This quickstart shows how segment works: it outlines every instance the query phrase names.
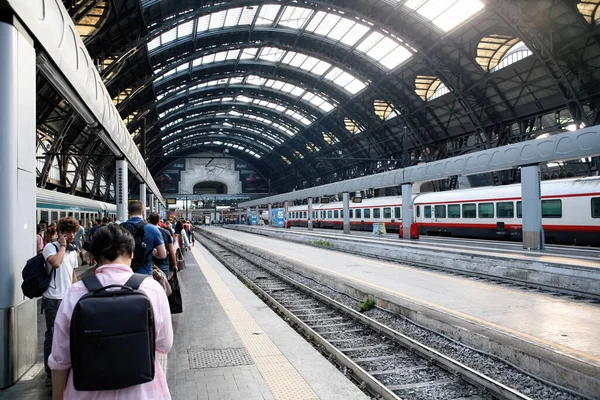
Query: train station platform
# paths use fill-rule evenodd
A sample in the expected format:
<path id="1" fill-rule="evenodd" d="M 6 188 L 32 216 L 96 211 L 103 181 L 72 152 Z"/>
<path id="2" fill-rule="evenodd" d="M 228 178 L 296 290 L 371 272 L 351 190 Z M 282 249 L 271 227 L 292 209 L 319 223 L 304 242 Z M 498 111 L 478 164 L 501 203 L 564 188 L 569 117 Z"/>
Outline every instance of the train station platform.
<path id="1" fill-rule="evenodd" d="M 496 355 L 534 374 L 575 389 L 586 387 L 588 393 L 600 393 L 600 329 L 600 304 L 594 300 L 577 298 L 460 276 L 378 260 L 253 234 L 232 229 L 201 228 L 221 240 L 233 243 L 240 249 L 282 261 L 291 268 L 324 284 L 359 298 L 368 294 L 375 297 L 379 306 L 403 315 L 416 322 L 483 351 Z"/>
<path id="2" fill-rule="evenodd" d="M 360 400 L 368 398 L 319 353 L 204 249 L 198 246 L 186 253 L 187 269 L 180 274 L 184 313 L 173 315 L 174 345 L 168 355 L 157 355 L 166 374 L 172 398 L 178 400 L 242 399 L 247 400 L 275 399 L 330 400 L 339 399 Z M 44 386 L 44 375 L 42 349 L 44 330 L 43 314 L 38 317 L 38 361 L 15 385 L 0 391 L 0 399 L 21 400 L 51 400 L 51 389 Z"/>
<path id="3" fill-rule="evenodd" d="M 348 235 L 332 229 L 314 229 L 310 232 L 304 227 L 295 227 L 291 229 L 274 228 L 265 226 L 230 225 L 226 228 L 240 230 L 265 236 L 307 244 L 322 242 L 328 242 L 330 249 L 381 259 L 448 271 L 452 273 L 459 273 L 561 292 L 600 300 L 600 249 L 568 246 L 549 246 L 546 251 L 526 250 L 518 243 L 484 240 L 431 237 L 424 236 L 417 240 L 407 240 L 399 239 L 397 234 L 376 235 L 365 231 L 353 231 Z"/>

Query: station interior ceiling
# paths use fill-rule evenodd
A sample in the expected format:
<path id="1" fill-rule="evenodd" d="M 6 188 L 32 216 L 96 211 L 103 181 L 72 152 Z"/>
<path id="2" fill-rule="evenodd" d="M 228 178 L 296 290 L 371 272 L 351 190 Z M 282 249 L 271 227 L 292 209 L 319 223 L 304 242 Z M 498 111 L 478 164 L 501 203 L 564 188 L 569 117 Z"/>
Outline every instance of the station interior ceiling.
<path id="1" fill-rule="evenodd" d="M 206 0 L 63 0 L 114 102 L 154 177 L 176 159 L 210 151 L 216 157 L 234 157 L 248 164 L 270 182 L 272 193 L 281 193 L 437 160 L 600 124 L 600 0 L 316 0 L 310 1 Z M 107 201 L 114 201 L 115 159 L 98 136 L 39 71 L 37 75 L 37 186 Z M 600 164 L 598 157 L 542 165 L 542 179 L 596 175 Z M 468 178 L 471 186 L 511 184 L 521 181 L 518 169 Z M 432 191 L 456 189 L 463 180 L 453 177 L 428 184 Z M 130 193 L 135 198 L 139 184 L 130 177 Z"/>

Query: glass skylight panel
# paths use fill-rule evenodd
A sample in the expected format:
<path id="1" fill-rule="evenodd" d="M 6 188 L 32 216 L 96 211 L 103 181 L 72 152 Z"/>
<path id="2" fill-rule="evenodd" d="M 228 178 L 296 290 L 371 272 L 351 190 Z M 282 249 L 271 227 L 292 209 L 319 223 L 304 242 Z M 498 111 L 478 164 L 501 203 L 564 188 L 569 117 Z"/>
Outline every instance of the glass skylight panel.
<path id="1" fill-rule="evenodd" d="M 353 46 L 369 29 L 369 28 L 350 19 L 344 18 L 334 14 L 329 14 L 320 10 L 315 16 L 308 25 L 306 30 L 316 34 L 328 37 L 334 40 L 338 40 L 349 46 Z"/>
<path id="2" fill-rule="evenodd" d="M 259 15 L 256 22 L 257 25 L 272 25 L 274 22 L 278 14 L 281 7 L 280 5 L 263 5 L 260 10 Z"/>
<path id="3" fill-rule="evenodd" d="M 182 24 L 178 26 L 177 31 L 177 39 L 185 37 L 191 35 L 193 30 L 194 21 L 193 20 Z"/>
<path id="4" fill-rule="evenodd" d="M 479 0 L 457 0 L 453 1 L 445 0 L 408 0 L 403 6 L 413 10 L 425 18 L 444 31 L 447 32 L 460 25 L 466 20 L 484 8 L 484 4 Z"/>
<path id="5" fill-rule="evenodd" d="M 242 13 L 242 8 L 234 8 L 236 9 L 229 10 L 226 14 L 223 26 L 226 27 L 230 27 L 237 26 L 239 22 L 240 17 Z"/>
<path id="6" fill-rule="evenodd" d="M 325 111 L 326 113 L 329 112 L 335 108 L 335 106 L 319 96 L 310 92 L 307 92 L 303 97 L 302 95 L 302 99 L 308 102 Z"/>
<path id="7" fill-rule="evenodd" d="M 247 48 L 242 50 L 242 53 L 240 57 L 240 60 L 254 59 L 255 58 L 257 54 L 259 49 L 257 48 Z"/>
<path id="8" fill-rule="evenodd" d="M 327 79 L 340 86 L 351 94 L 355 94 L 362 90 L 366 87 L 366 84 L 362 82 L 353 76 L 346 72 L 336 67 L 335 67 L 324 77 Z"/>
<path id="9" fill-rule="evenodd" d="M 393 50 L 380 60 L 379 61 L 383 66 L 391 70 L 401 64 L 413 55 L 404 47 L 399 45 Z"/>
<path id="10" fill-rule="evenodd" d="M 208 30 L 211 30 L 223 28 L 227 14 L 231 11 L 235 11 L 233 10 L 224 10 L 226 11 L 222 11 L 210 14 L 210 19 L 208 27 Z"/>
<path id="11" fill-rule="evenodd" d="M 259 59 L 272 62 L 279 62 L 283 57 L 285 53 L 285 50 L 283 50 L 276 48 L 270 47 L 266 47 L 261 50 L 259 55 Z"/>
<path id="12" fill-rule="evenodd" d="M 313 10 L 305 8 L 286 6 L 283 13 L 278 25 L 283 26 L 289 27 L 295 29 L 302 29 L 313 13 Z"/>

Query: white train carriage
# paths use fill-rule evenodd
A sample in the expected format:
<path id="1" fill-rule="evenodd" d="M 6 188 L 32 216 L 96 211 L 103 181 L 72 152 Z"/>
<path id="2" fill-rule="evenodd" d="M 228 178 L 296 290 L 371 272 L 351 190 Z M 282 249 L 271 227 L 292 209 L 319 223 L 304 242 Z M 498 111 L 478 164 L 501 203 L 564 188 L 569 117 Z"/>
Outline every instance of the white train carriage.
<path id="1" fill-rule="evenodd" d="M 522 215 L 521 184 L 504 186 L 477 188 L 434 193 L 427 193 L 417 196 L 415 200 L 416 208 L 415 212 L 420 234 L 514 240 L 522 241 Z M 542 207 L 542 223 L 546 238 L 546 242 L 567 244 L 600 246 L 600 177 L 546 181 L 541 183 Z"/>
<path id="2" fill-rule="evenodd" d="M 116 205 L 86 198 L 49 190 L 37 188 L 36 197 L 36 212 L 37 222 L 44 220 L 49 223 L 58 221 L 59 219 L 67 216 L 71 216 L 85 224 L 89 221 L 93 221 L 98 218 L 107 217 L 116 217 Z"/>
<path id="3" fill-rule="evenodd" d="M 522 241 L 522 217 L 521 184 L 512 185 L 427 193 L 413 196 L 413 221 L 417 224 L 420 235 L 434 235 Z M 541 182 L 542 206 L 542 222 L 547 243 L 553 243 L 600 246 L 600 177 L 584 178 Z M 350 229 L 370 230 L 374 222 L 385 222 L 387 231 L 397 231 L 402 218 L 401 212 L 402 198 L 398 196 L 369 199 L 357 204 L 350 204 Z M 318 204 L 313 207 L 313 219 L 315 227 L 332 228 L 343 228 L 343 208 L 341 202 L 326 204 Z M 307 205 L 289 207 L 289 219 L 292 226 L 307 226 Z"/>

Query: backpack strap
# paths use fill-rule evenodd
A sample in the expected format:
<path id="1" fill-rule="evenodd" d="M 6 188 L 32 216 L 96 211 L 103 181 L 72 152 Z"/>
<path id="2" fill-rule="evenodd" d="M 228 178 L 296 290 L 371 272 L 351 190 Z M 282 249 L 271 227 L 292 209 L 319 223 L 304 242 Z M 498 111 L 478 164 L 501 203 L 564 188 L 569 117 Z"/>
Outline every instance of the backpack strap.
<path id="1" fill-rule="evenodd" d="M 88 289 L 89 292 L 95 292 L 95 291 L 103 288 L 104 287 L 95 275 L 94 273 L 83 278 L 82 280 L 85 285 Z"/>
<path id="2" fill-rule="evenodd" d="M 135 273 L 125 282 L 124 286 L 130 287 L 134 290 L 137 290 L 141 284 L 149 275 Z"/>

